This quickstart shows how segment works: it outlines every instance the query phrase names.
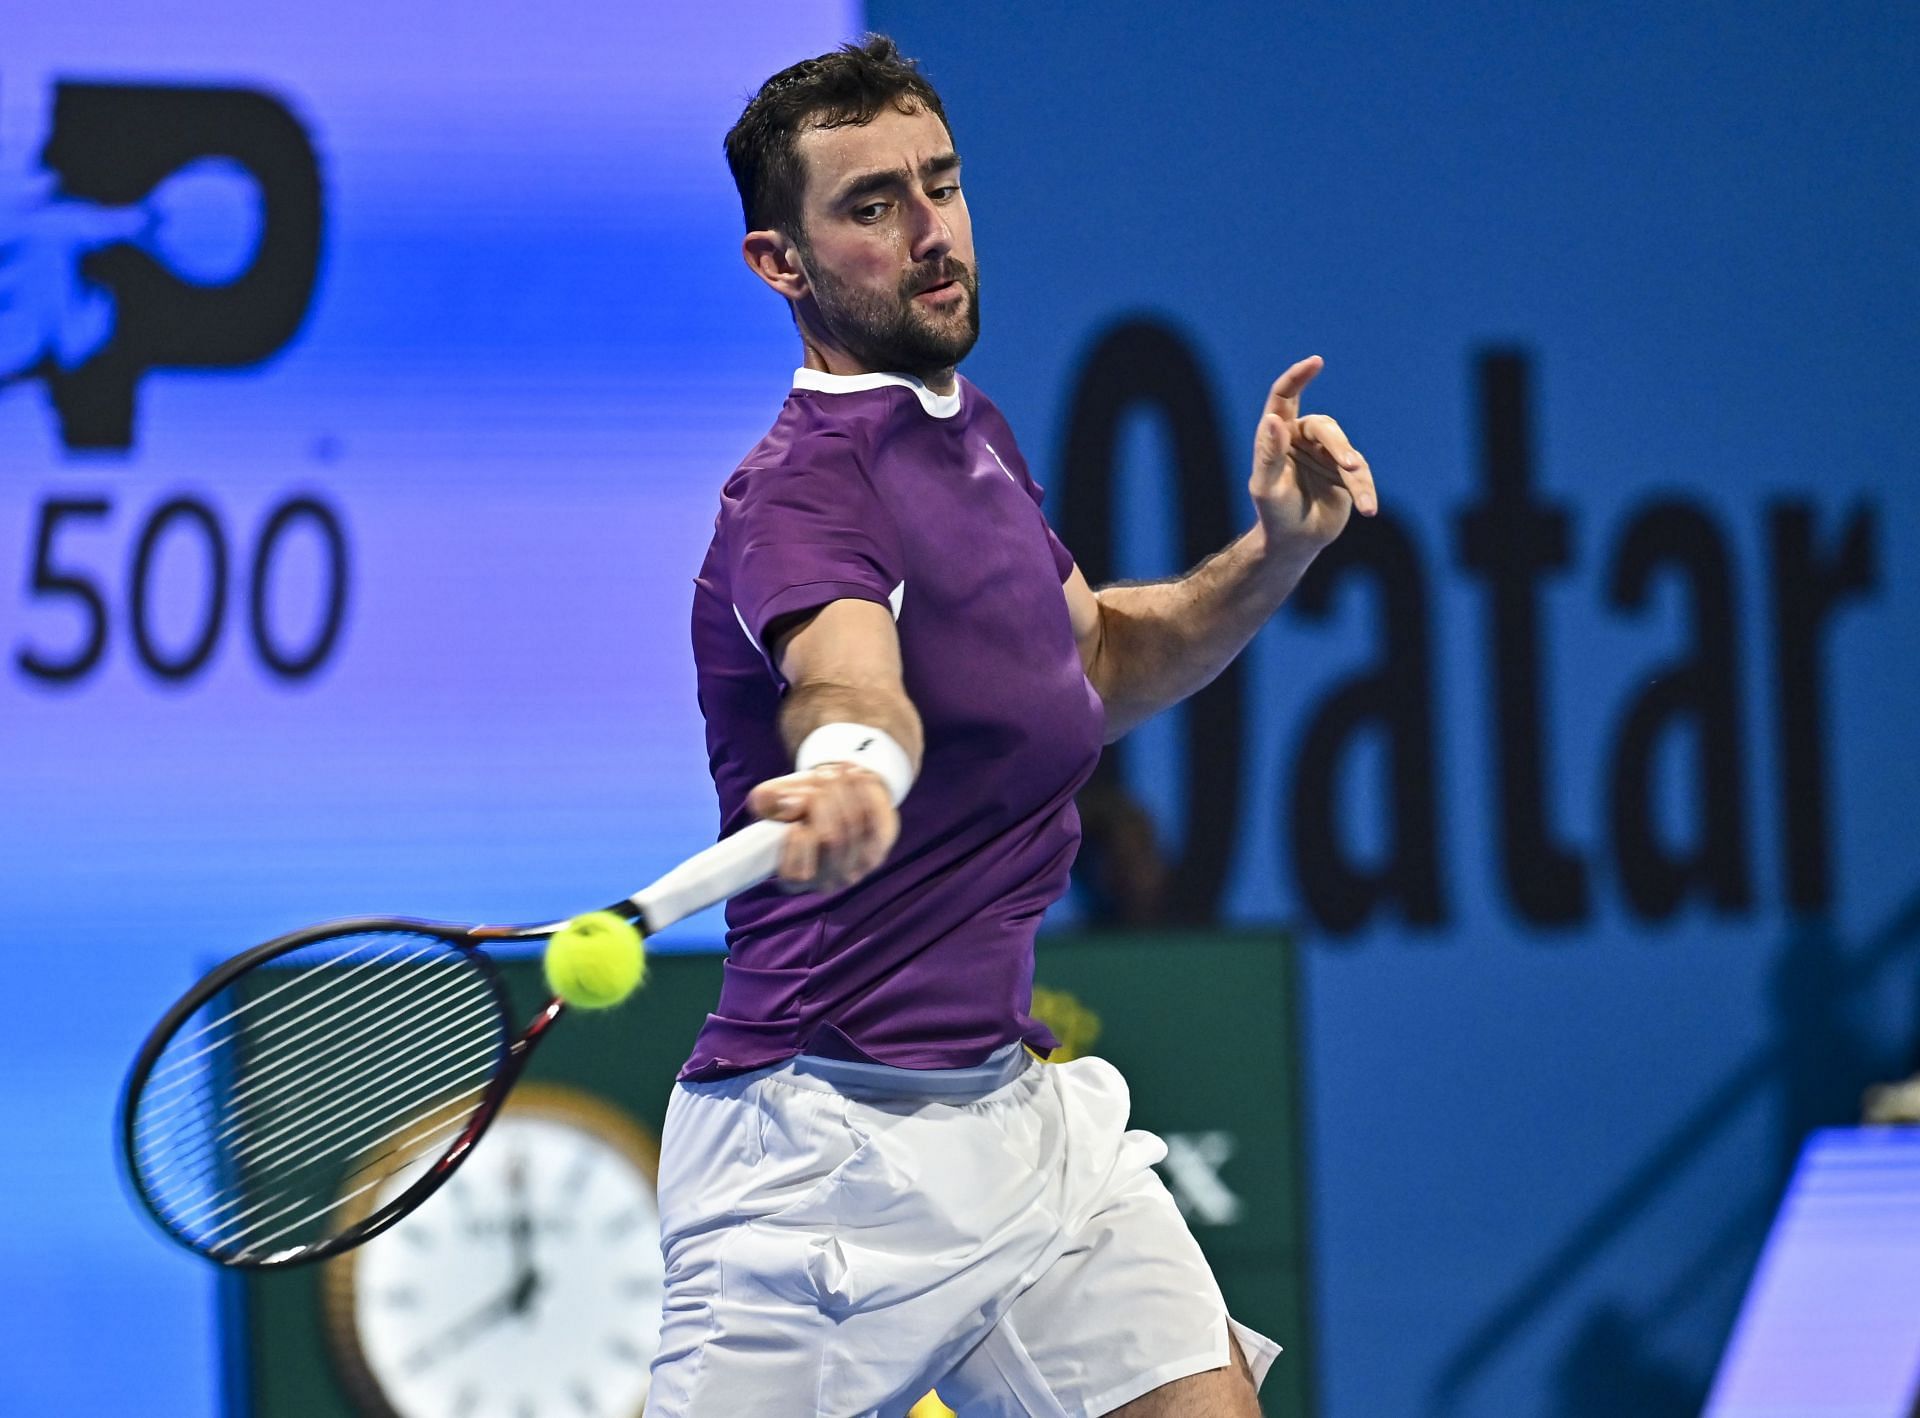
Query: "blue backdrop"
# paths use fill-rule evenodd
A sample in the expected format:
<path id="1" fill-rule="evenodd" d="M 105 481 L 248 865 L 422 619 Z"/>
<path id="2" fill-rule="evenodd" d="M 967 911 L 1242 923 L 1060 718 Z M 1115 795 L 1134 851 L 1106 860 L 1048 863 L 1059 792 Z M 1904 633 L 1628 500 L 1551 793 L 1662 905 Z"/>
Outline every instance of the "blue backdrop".
<path id="1" fill-rule="evenodd" d="M 211 1277 L 140 1222 L 114 1180 L 109 1123 L 120 1072 L 151 1019 L 215 957 L 309 919 L 376 909 L 474 919 L 544 919 L 633 889 L 717 830 L 687 650 L 686 612 L 720 477 L 771 421 L 794 361 L 789 327 L 740 268 L 738 211 L 719 140 L 762 77 L 856 28 L 847 3 L 783 4 L 708 16 L 693 7 L 345 3 L 268 21 L 248 5 L 206 0 L 148 13 L 85 0 L 10 16 L 0 48 L 0 942 L 14 984 L 45 978 L 46 1004 L 16 1007 L 0 1048 L 0 1128 L 19 1141 L 1 1177 L 9 1413 L 210 1413 L 216 1368 Z M 712 921 L 679 937 L 712 943 Z"/>
<path id="2" fill-rule="evenodd" d="M 986 335 L 968 370 L 1007 410 L 1082 563 L 1112 575 L 1159 574 L 1191 559 L 1175 528 L 1238 529 L 1248 436 L 1268 381 L 1301 353 L 1329 358 L 1309 403 L 1338 415 L 1375 464 L 1393 520 L 1350 537 L 1200 709 L 1141 732 L 1123 768 L 1179 853 L 1183 912 L 1304 931 L 1319 1370 L 1326 1414 L 1689 1414 L 1704 1395 L 1791 1152 L 1809 1126 L 1851 1118 L 1863 1083 L 1915 1065 L 1919 761 L 1902 734 L 1920 704 L 1917 430 L 1916 117 L 1902 66 L 1920 31 L 1910 7 L 1449 7 L 909 6 L 874 0 L 865 17 L 925 59 L 954 120 L 980 247 Z M 306 918 L 383 907 L 458 917 L 537 918 L 635 884 L 715 828 L 684 646 L 687 593 L 721 479 L 777 408 L 795 352 L 784 315 L 743 271 L 719 137 L 764 75 L 859 28 L 852 5 L 786 5 L 709 19 L 625 8 L 341 4 L 285 24 L 206 0 L 143 21 L 82 0 L 7 25 L 0 84 L 0 944 L 17 980 L 85 972 L 86 1009 L 17 1008 L 0 1053 L 0 1126 L 22 1142 L 2 1180 L 13 1402 L 28 1413 L 210 1412 L 214 1370 L 210 1281 L 137 1222 L 113 1180 L 107 1114 L 139 1032 L 208 959 Z"/>
<path id="3" fill-rule="evenodd" d="M 1301 354 L 1328 358 L 1308 404 L 1336 415 L 1371 459 L 1396 528 L 1362 528 L 1259 641 L 1202 732 L 1195 770 L 1175 725 L 1147 731 L 1127 770 L 1177 842 L 1231 814 L 1231 867 L 1216 894 L 1192 871 L 1188 888 L 1232 917 L 1295 920 L 1307 934 L 1309 1156 L 1325 1414 L 1695 1414 L 1793 1151 L 1810 1124 L 1854 1119 L 1863 1084 L 1920 1065 L 1920 865 L 1911 824 L 1920 766 L 1904 732 L 1920 705 L 1920 402 L 1916 107 L 1903 75 L 1920 30 L 1911 6 L 1691 5 L 970 5 L 963 16 L 877 0 L 867 14 L 926 62 L 954 121 L 980 251 L 985 335 L 968 371 L 1008 412 L 1083 563 L 1107 521 L 1076 506 L 1116 471 L 1112 573 L 1151 576 L 1180 566 L 1175 510 L 1226 506 L 1241 525 L 1246 451 L 1268 382 Z M 1209 747 L 1233 733 L 1240 755 L 1229 777 Z"/>

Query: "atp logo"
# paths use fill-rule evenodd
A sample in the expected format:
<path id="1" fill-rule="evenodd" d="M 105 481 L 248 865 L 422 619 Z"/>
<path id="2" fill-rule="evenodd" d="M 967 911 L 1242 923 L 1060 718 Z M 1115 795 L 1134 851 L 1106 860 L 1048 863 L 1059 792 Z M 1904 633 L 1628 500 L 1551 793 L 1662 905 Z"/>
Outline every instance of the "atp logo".
<path id="1" fill-rule="evenodd" d="M 134 443 L 139 384 L 150 370 L 234 368 L 259 363 L 292 341 L 311 304 L 321 251 L 323 205 L 317 157 L 306 130 L 281 100 L 255 89 L 58 82 L 55 87 L 51 131 L 41 155 L 42 170 L 0 174 L 0 398 L 10 385 L 36 379 L 46 382 L 67 449 L 126 450 Z"/>

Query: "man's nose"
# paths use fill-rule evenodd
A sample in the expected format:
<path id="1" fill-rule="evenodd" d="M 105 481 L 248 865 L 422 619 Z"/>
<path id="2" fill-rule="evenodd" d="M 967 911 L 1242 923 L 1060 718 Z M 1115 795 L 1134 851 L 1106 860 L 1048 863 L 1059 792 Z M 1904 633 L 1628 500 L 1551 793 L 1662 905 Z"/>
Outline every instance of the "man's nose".
<path id="1" fill-rule="evenodd" d="M 914 219 L 912 257 L 916 263 L 945 257 L 952 250 L 953 240 L 951 229 L 941 208 L 923 195 L 916 198 L 913 205 Z"/>

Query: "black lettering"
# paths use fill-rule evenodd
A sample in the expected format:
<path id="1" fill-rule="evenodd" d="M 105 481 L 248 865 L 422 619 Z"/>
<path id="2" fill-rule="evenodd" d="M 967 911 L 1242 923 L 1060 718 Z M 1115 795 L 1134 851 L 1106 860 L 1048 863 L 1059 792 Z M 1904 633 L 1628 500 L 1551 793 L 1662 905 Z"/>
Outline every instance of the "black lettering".
<path id="1" fill-rule="evenodd" d="M 152 673 L 164 680 L 177 682 L 191 677 L 210 660 L 224 622 L 227 591 L 228 552 L 224 535 L 213 510 L 191 497 L 179 497 L 166 502 L 150 517 L 137 543 L 129 578 L 131 604 L 129 617 L 139 659 Z M 169 655 L 160 648 L 150 625 L 152 561 L 163 537 L 179 522 L 197 526 L 206 554 L 206 598 L 199 630 L 180 654 Z"/>
<path id="2" fill-rule="evenodd" d="M 1385 510 L 1373 519 L 1353 518 L 1340 538 L 1322 553 L 1289 602 L 1295 613 L 1318 619 L 1326 616 L 1338 591 L 1352 580 L 1372 580 L 1379 655 L 1370 667 L 1343 682 L 1312 712 L 1295 752 L 1288 808 L 1294 877 L 1308 907 L 1319 925 L 1338 935 L 1356 930 L 1385 905 L 1396 905 L 1406 921 L 1423 926 L 1441 925 L 1446 915 L 1441 876 L 1441 830 L 1438 816 L 1427 593 L 1417 548 L 1409 532 Z M 1386 853 L 1376 865 L 1355 861 L 1343 831 L 1338 789 L 1342 762 L 1367 732 L 1382 736 L 1391 768 Z"/>
<path id="3" fill-rule="evenodd" d="M 43 158 L 68 197 L 121 207 L 142 202 L 174 171 L 198 159 L 225 158 L 245 169 L 261 190 L 264 230 L 250 266 L 226 285 L 202 286 L 183 279 L 132 241 L 110 245 L 83 257 L 82 273 L 114 294 L 117 320 L 107 345 L 76 369 L 49 373 L 50 388 L 68 448 L 124 449 L 132 445 L 136 383 L 151 368 L 237 367 L 262 361 L 293 338 L 310 304 L 319 264 L 322 208 L 318 162 L 304 130 L 282 101 L 253 90 L 60 82 L 55 89 L 52 130 Z"/>
<path id="4" fill-rule="evenodd" d="M 1484 498 L 1459 518 L 1459 545 L 1462 564 L 1486 576 L 1490 595 L 1492 716 L 1488 719 L 1499 782 L 1502 864 L 1508 894 L 1523 918 L 1540 925 L 1567 925 L 1585 918 L 1590 908 L 1586 863 L 1564 841 L 1551 820 L 1542 638 L 1539 622 L 1538 583 L 1546 573 L 1565 569 L 1571 562 L 1571 519 L 1558 505 L 1532 499 L 1527 357 L 1515 351 L 1492 351 L 1479 359 L 1479 380 L 1486 486 Z"/>
<path id="5" fill-rule="evenodd" d="M 295 680 L 309 676 L 329 659 L 345 619 L 349 579 L 347 540 L 338 515 L 327 504 L 313 497 L 295 497 L 276 508 L 262 530 L 255 549 L 250 582 L 250 625 L 253 642 L 262 663 L 279 678 Z M 270 616 L 271 582 L 276 555 L 284 537 L 301 522 L 316 530 L 325 548 L 325 580 L 322 611 L 317 628 L 305 648 L 288 649 L 275 638 Z"/>
<path id="6" fill-rule="evenodd" d="M 1818 911 L 1830 905 L 1832 896 L 1826 749 L 1823 637 L 1830 617 L 1847 600 L 1860 598 L 1878 587 L 1877 523 L 1872 507 L 1856 507 L 1835 544 L 1816 546 L 1815 509 L 1805 501 L 1774 503 L 1769 516 L 1777 732 L 1781 778 L 1779 798 L 1788 906 L 1799 911 Z"/>
<path id="7" fill-rule="evenodd" d="M 1719 912 L 1746 910 L 1752 899 L 1745 821 L 1744 736 L 1739 697 L 1738 623 L 1730 552 L 1710 517 L 1700 506 L 1678 500 L 1658 502 L 1636 514 L 1616 550 L 1608 590 L 1609 604 L 1624 611 L 1645 608 L 1656 577 L 1669 572 L 1688 593 L 1691 631 L 1688 655 L 1652 670 L 1649 683 L 1628 708 L 1616 739 L 1609 775 L 1610 820 L 1615 854 L 1627 903 L 1642 919 L 1659 920 L 1672 916 L 1689 896 L 1697 893 Z M 1693 750 L 1693 841 L 1682 846 L 1662 841 L 1658 823 L 1657 751 L 1663 738 L 1690 728 Z"/>
<path id="8" fill-rule="evenodd" d="M 15 660 L 25 674 L 46 684 L 65 684 L 84 677 L 98 665 L 104 654 L 108 636 L 108 615 L 105 599 L 99 587 L 83 572 L 58 564 L 53 543 L 64 520 L 98 522 L 109 516 L 110 504 L 104 497 L 73 499 L 50 499 L 42 505 L 28 594 L 42 598 L 63 598 L 73 601 L 86 629 L 76 650 L 64 658 L 51 657 L 31 645 L 20 645 Z"/>
<path id="9" fill-rule="evenodd" d="M 1190 345 L 1177 330 L 1155 321 L 1137 318 L 1104 331 L 1080 369 L 1069 413 L 1063 461 L 1062 536 L 1089 582 L 1096 586 L 1115 580 L 1113 487 L 1119 437 L 1128 415 L 1145 408 L 1165 418 L 1175 456 L 1174 483 L 1180 510 L 1181 553 L 1192 564 L 1224 546 L 1235 530 L 1220 429 L 1207 379 Z M 1238 661 L 1183 705 L 1187 829 L 1181 855 L 1168 887 L 1166 914 L 1177 922 L 1204 923 L 1216 919 L 1239 820 L 1243 701 Z M 1125 744 L 1108 747 L 1095 779 L 1110 786 L 1121 779 Z"/>

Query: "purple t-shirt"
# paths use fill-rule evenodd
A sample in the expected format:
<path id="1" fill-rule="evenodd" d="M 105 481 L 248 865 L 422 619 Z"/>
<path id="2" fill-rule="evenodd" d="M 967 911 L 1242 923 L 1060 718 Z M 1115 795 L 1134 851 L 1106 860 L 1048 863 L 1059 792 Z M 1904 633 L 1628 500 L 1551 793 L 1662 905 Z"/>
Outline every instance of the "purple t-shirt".
<path id="1" fill-rule="evenodd" d="M 773 428 L 726 483 L 712 543 L 696 585 L 692 627 L 700 700 L 725 834 L 746 824 L 749 789 L 793 769 L 776 722 L 785 686 L 764 649 L 767 628 L 782 617 L 850 597 L 889 606 L 897 622 L 906 690 L 924 721 L 925 749 L 920 776 L 901 808 L 901 835 L 885 864 L 853 887 L 831 895 L 790 895 L 771 884 L 737 896 L 727 908 L 729 953 L 719 998 L 680 1077 L 713 1079 L 806 1053 L 913 1068 L 969 1067 L 1016 1039 L 1049 1050 L 1057 1041 L 1030 1016 L 1035 936 L 1043 911 L 1063 894 L 1081 833 L 1073 799 L 1095 766 L 1103 736 L 1104 711 L 1081 666 L 1061 587 L 1073 561 L 1043 519 L 1039 492 L 999 410 L 964 378 L 949 397 L 899 375 L 835 376 L 803 369 Z"/>

